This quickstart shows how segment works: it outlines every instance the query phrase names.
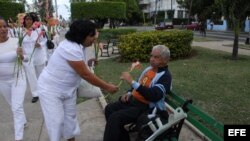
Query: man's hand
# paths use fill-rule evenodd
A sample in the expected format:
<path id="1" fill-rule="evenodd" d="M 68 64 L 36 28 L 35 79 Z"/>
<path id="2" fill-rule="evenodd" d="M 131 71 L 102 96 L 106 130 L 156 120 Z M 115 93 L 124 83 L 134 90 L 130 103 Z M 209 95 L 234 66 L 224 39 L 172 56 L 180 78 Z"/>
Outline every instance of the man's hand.
<path id="1" fill-rule="evenodd" d="M 133 79 L 129 72 L 123 72 L 120 78 L 121 79 L 127 81 L 131 86 Z"/>
<path id="2" fill-rule="evenodd" d="M 120 100 L 124 103 L 127 103 L 131 95 L 132 94 L 125 94 L 123 95 L 122 95 Z"/>

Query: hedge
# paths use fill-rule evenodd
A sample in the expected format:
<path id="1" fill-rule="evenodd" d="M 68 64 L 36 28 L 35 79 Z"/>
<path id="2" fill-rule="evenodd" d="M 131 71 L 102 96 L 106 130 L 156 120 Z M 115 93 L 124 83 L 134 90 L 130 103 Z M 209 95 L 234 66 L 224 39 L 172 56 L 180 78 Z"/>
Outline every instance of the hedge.
<path id="1" fill-rule="evenodd" d="M 16 17 L 18 13 L 22 13 L 25 12 L 24 4 L 20 3 L 10 2 L 0 1 L 0 16 L 4 18 L 5 20 L 9 20 L 7 19 L 12 18 L 14 21 L 18 18 Z"/>
<path id="2" fill-rule="evenodd" d="M 111 18 L 118 19 L 125 19 L 126 17 L 126 4 L 123 2 L 83 2 L 81 3 L 71 3 L 71 11 L 72 19 L 99 19 Z"/>
<path id="3" fill-rule="evenodd" d="M 120 40 L 120 43 L 118 47 L 121 55 L 121 61 L 129 61 L 133 60 L 138 59 L 143 62 L 148 62 L 150 55 L 151 50 L 153 46 L 160 44 L 166 45 L 170 49 L 171 53 L 171 59 L 175 59 L 182 58 L 189 56 L 191 49 L 191 44 L 193 39 L 193 35 L 192 31 L 182 30 L 172 30 L 170 31 L 155 31 L 139 32 L 131 34 L 121 36 L 119 42 Z"/>

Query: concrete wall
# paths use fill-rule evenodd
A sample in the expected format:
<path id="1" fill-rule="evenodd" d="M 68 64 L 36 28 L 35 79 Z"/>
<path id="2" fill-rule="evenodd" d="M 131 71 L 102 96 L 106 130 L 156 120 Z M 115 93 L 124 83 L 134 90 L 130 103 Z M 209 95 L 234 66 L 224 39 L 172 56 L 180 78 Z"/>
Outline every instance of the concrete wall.
<path id="1" fill-rule="evenodd" d="M 246 20 L 245 23 L 245 27 L 244 31 L 246 32 L 250 32 L 250 20 Z"/>
<path id="2" fill-rule="evenodd" d="M 218 25 L 214 24 L 213 26 L 213 30 L 218 31 L 226 31 L 228 29 L 228 25 L 226 20 L 223 20 L 223 25 Z M 211 30 L 210 19 L 208 19 L 207 22 L 207 30 Z"/>

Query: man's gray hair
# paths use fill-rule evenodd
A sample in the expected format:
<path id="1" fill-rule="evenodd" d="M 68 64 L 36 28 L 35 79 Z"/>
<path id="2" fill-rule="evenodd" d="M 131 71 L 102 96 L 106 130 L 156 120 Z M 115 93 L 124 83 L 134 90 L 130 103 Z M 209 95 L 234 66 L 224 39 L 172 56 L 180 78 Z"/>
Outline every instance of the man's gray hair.
<path id="1" fill-rule="evenodd" d="M 155 46 L 154 46 L 152 50 L 155 50 L 156 49 L 160 51 L 161 53 L 160 52 L 161 57 L 162 57 L 166 59 L 170 59 L 170 52 L 169 48 L 164 45 L 157 45 Z"/>

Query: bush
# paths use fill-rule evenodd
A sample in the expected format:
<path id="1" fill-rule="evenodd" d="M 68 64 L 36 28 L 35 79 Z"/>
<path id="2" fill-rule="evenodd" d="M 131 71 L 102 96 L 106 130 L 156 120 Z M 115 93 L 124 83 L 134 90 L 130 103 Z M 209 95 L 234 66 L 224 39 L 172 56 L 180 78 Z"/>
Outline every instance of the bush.
<path id="1" fill-rule="evenodd" d="M 187 57 L 189 55 L 191 48 L 191 43 L 193 39 L 193 35 L 192 31 L 182 30 L 173 30 L 169 31 L 157 31 L 139 32 L 131 34 L 121 36 L 120 39 L 120 43 L 118 47 L 121 55 L 121 61 L 130 61 L 136 59 L 138 59 L 143 62 L 148 62 L 150 53 L 153 46 L 160 44 L 166 45 L 170 49 L 171 53 L 171 59 L 175 59 Z"/>

